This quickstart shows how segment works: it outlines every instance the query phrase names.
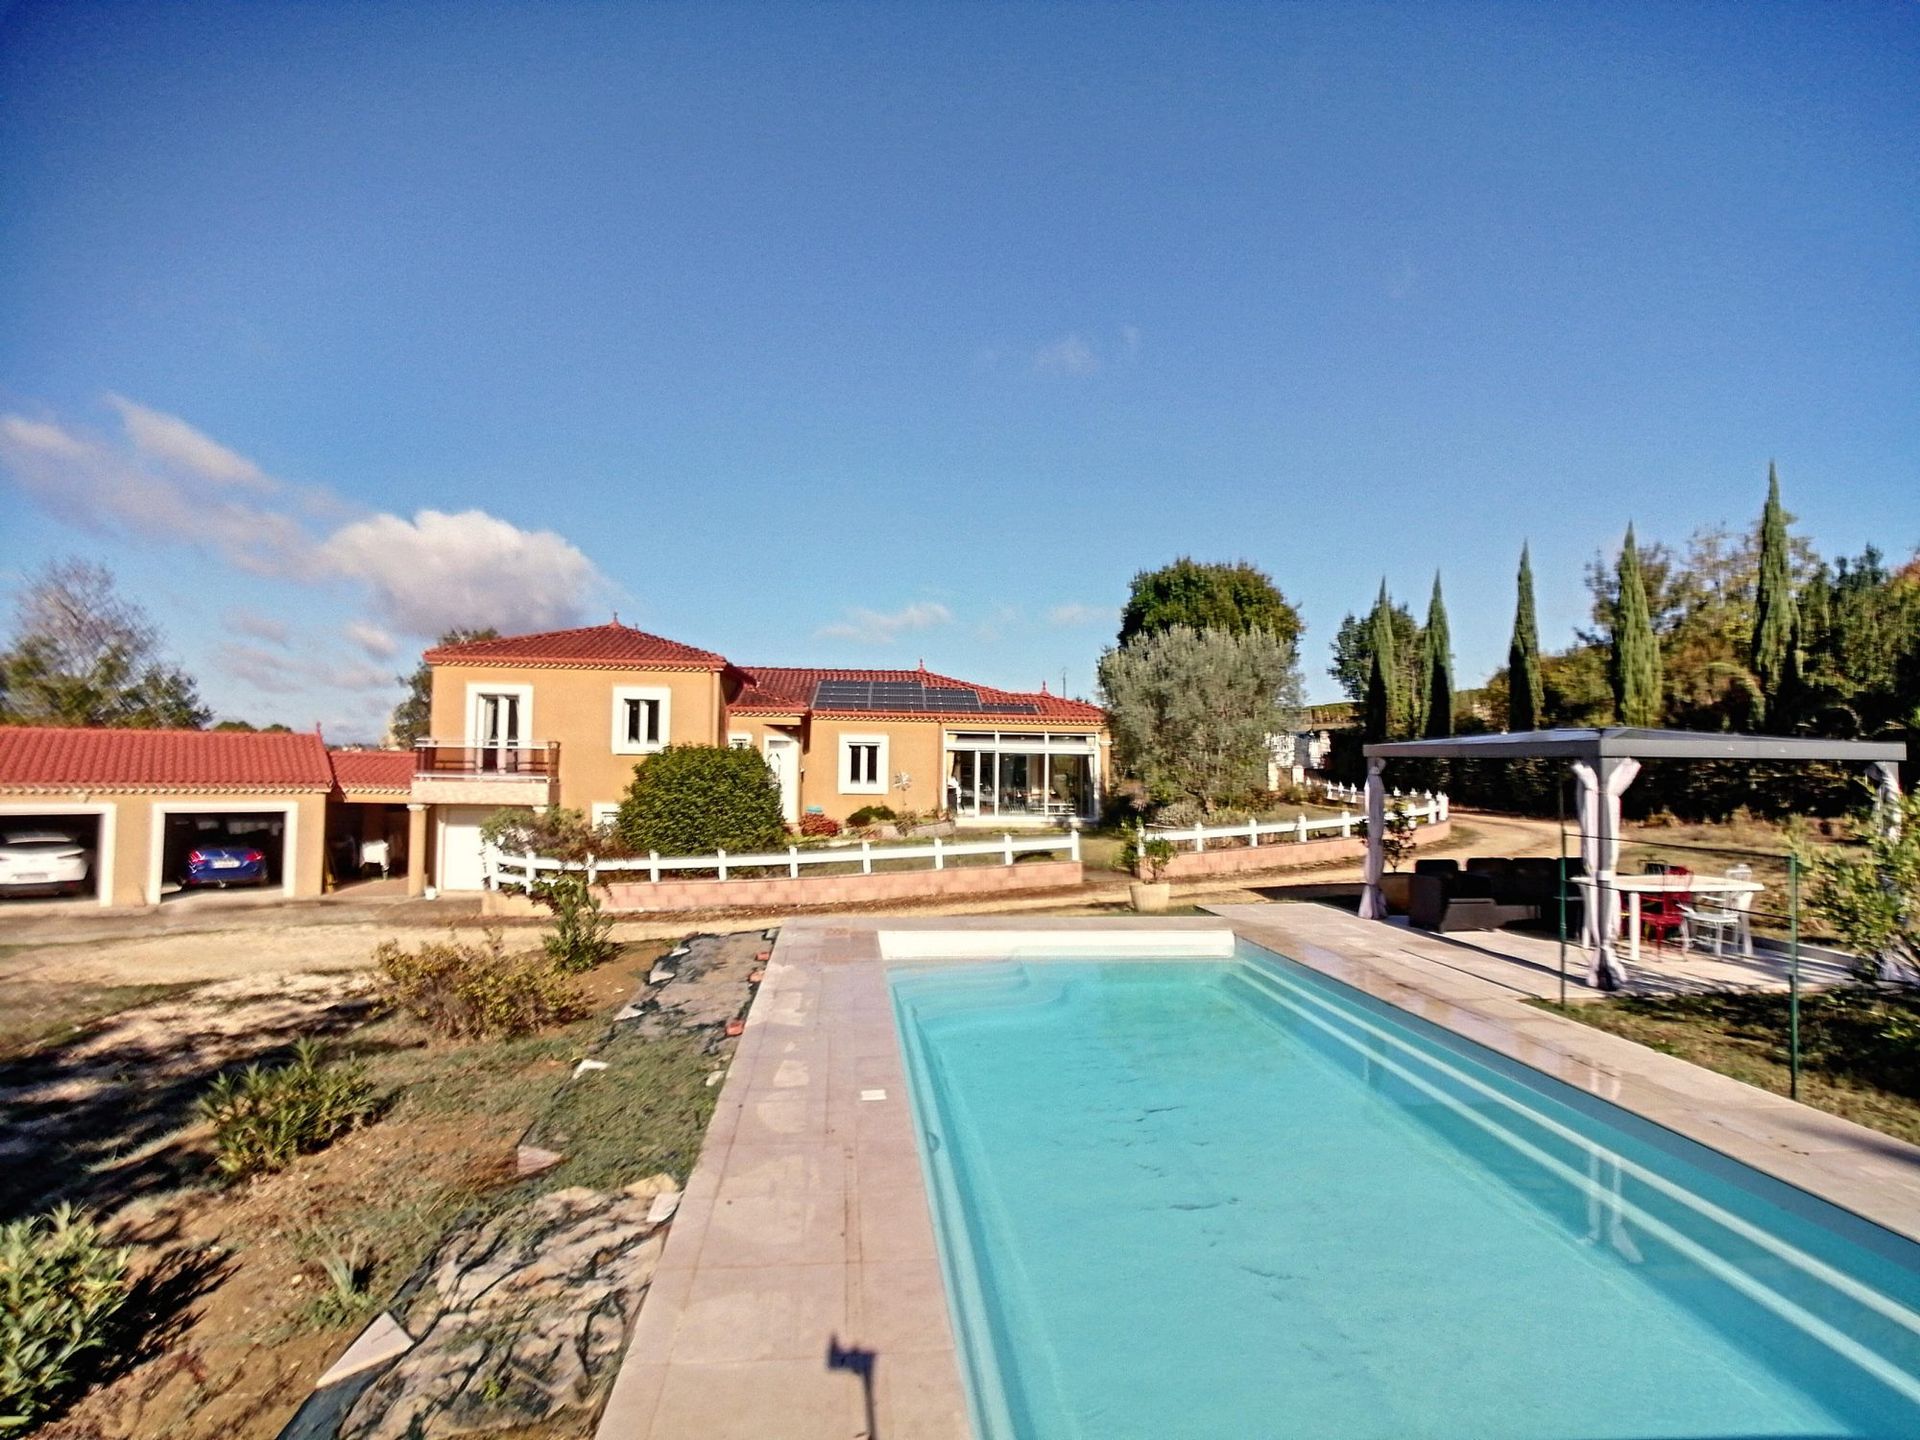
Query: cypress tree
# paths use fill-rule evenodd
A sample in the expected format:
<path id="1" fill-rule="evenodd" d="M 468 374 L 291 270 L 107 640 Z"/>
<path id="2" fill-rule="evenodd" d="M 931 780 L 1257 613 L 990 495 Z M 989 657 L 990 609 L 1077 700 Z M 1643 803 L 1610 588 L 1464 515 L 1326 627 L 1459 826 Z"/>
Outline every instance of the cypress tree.
<path id="1" fill-rule="evenodd" d="M 1370 640 L 1372 660 L 1363 722 L 1368 740 L 1383 740 L 1392 737 L 1402 712 L 1402 703 L 1398 678 L 1398 658 L 1390 602 L 1384 578 L 1370 623 Z"/>
<path id="2" fill-rule="evenodd" d="M 1544 693 L 1541 670 L 1535 604 L 1535 592 L 1528 545 L 1523 544 L 1517 579 L 1517 603 L 1508 659 L 1509 700 L 1507 729 L 1511 731 L 1530 731 L 1542 727 L 1544 712 Z"/>
<path id="3" fill-rule="evenodd" d="M 1758 683 L 1762 704 L 1761 720 L 1766 730 L 1780 729 L 1783 689 L 1789 667 L 1789 654 L 1794 641 L 1793 599 L 1789 561 L 1787 529 L 1775 468 L 1770 461 L 1768 494 L 1761 523 L 1759 573 L 1755 597 L 1754 620 L 1750 646 L 1750 667 Z"/>
<path id="4" fill-rule="evenodd" d="M 1610 676 L 1614 693 L 1617 723 L 1628 726 L 1651 727 L 1660 725 L 1663 708 L 1661 655 L 1651 624 L 1649 605 L 1633 527 L 1629 525 L 1618 564 L 1615 612 L 1610 660 Z"/>
<path id="5" fill-rule="evenodd" d="M 1426 664 L 1424 677 L 1425 713 L 1424 734 L 1428 737 L 1445 737 L 1454 734 L 1452 655 L 1448 620 L 1442 595 L 1440 575 L 1436 572 L 1424 639 Z"/>

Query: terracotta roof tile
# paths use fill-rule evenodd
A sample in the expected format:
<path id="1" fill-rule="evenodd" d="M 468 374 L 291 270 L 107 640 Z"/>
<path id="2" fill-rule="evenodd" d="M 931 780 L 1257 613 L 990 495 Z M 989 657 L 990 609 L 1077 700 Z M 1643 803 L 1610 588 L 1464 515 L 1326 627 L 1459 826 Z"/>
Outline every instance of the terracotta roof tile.
<path id="1" fill-rule="evenodd" d="M 382 750 L 339 750 L 328 753 L 336 783 L 343 792 L 379 791 L 404 793 L 410 791 L 415 768 L 415 755 L 410 751 Z"/>
<path id="2" fill-rule="evenodd" d="M 424 658 L 430 663 L 495 663 L 592 668 L 652 668 L 721 670 L 728 663 L 717 653 L 693 647 L 619 624 L 597 626 L 475 641 L 429 649 Z"/>
<path id="3" fill-rule="evenodd" d="M 331 790 L 333 773 L 324 744 L 318 734 L 73 728 L 0 727 L 0 789 L 52 789 Z"/>
<path id="4" fill-rule="evenodd" d="M 905 683 L 972 691 L 984 705 L 1024 704 L 1034 706 L 1031 715 L 1011 715 L 962 710 L 947 712 L 904 712 L 920 718 L 971 718 L 983 724 L 1042 719 L 1089 724 L 1103 723 L 1106 714 L 1098 706 L 1043 692 L 1014 692 L 983 686 L 921 669 L 901 670 L 739 666 L 749 680 L 730 709 L 738 713 L 802 711 L 815 708 L 812 703 L 816 687 L 823 681 Z M 849 710 L 823 713 L 892 713 L 878 710 Z"/>

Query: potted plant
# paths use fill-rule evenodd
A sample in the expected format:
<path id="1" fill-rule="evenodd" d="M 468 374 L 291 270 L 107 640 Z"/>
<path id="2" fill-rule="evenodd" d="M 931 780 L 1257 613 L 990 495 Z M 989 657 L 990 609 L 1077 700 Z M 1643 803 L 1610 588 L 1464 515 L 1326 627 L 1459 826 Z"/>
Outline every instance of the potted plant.
<path id="1" fill-rule="evenodd" d="M 1129 886 L 1131 904 L 1135 912 L 1146 914 L 1164 913 L 1170 905 L 1171 885 L 1162 878 L 1176 852 L 1172 842 L 1163 838 L 1146 839 L 1143 832 L 1136 832 L 1136 836 L 1128 841 L 1122 852 L 1122 863 L 1138 877 Z"/>

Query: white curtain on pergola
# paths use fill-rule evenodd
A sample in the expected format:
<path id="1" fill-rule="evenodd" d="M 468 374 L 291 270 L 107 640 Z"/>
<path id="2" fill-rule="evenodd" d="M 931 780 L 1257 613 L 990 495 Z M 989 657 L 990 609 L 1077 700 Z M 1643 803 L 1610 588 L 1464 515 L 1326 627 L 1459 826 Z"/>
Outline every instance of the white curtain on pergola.
<path id="1" fill-rule="evenodd" d="M 1639 761 L 1629 758 L 1573 762 L 1571 768 L 1578 786 L 1578 814 L 1582 857 L 1588 882 L 1584 898 L 1584 936 L 1589 958 L 1587 983 L 1599 989 L 1617 989 L 1625 980 L 1625 970 L 1614 949 L 1620 922 L 1620 897 L 1614 881 L 1620 854 L 1621 797 L 1642 769 Z"/>

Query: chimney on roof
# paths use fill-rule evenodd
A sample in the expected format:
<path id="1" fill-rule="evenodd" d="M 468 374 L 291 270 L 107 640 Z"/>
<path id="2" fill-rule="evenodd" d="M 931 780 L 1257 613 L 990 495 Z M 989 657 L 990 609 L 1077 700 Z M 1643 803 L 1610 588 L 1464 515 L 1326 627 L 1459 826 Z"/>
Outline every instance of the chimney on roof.
<path id="1" fill-rule="evenodd" d="M 1043 677 L 1040 687 L 1040 694 L 1045 695 L 1049 694 L 1047 682 Z"/>
<path id="2" fill-rule="evenodd" d="M 924 661 L 924 657 L 920 657 L 918 664 L 918 671 L 923 674 L 927 673 L 927 668 Z"/>
<path id="3" fill-rule="evenodd" d="M 620 621 L 617 610 L 612 611 L 612 624 L 615 626 L 619 626 L 621 622 Z"/>

